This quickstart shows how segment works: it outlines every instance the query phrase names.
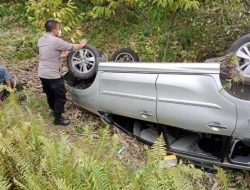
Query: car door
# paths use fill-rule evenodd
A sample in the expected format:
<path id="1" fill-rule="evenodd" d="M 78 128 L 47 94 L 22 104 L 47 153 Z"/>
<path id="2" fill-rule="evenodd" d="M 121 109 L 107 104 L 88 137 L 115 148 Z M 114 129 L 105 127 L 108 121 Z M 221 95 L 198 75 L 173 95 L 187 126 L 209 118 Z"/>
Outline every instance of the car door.
<path id="1" fill-rule="evenodd" d="M 159 123 L 195 131 L 209 133 L 231 136 L 236 126 L 236 105 L 223 96 L 216 84 L 215 80 L 212 75 L 196 75 L 174 74 L 160 74 L 156 84 L 157 88 L 157 115 Z"/>
<path id="2" fill-rule="evenodd" d="M 156 115 L 156 87 L 155 85 L 158 74 L 148 74 L 130 73 L 108 72 L 103 72 L 100 77 L 100 110 L 104 112 L 111 113 L 132 118 L 153 122 L 157 122 Z"/>

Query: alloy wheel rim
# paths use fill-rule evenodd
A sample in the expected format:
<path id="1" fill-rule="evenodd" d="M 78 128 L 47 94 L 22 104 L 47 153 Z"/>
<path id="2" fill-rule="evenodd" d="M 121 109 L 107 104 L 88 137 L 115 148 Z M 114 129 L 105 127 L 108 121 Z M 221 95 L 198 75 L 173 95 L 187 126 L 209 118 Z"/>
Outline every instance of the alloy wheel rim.
<path id="1" fill-rule="evenodd" d="M 115 60 L 115 62 L 134 62 L 134 58 L 128 53 L 121 53 L 119 54 L 118 54 Z"/>
<path id="2" fill-rule="evenodd" d="M 236 55 L 239 59 L 239 66 L 238 70 L 242 72 L 246 69 L 245 68 L 249 66 L 250 64 L 250 42 L 248 43 L 247 43 L 242 46 L 236 51 Z"/>
<path id="3" fill-rule="evenodd" d="M 93 70 L 96 63 L 94 54 L 89 50 L 87 49 L 81 49 L 77 51 L 73 54 L 73 55 L 71 59 L 71 63 L 74 70 L 79 73 L 81 74 L 85 74 L 89 73 Z"/>

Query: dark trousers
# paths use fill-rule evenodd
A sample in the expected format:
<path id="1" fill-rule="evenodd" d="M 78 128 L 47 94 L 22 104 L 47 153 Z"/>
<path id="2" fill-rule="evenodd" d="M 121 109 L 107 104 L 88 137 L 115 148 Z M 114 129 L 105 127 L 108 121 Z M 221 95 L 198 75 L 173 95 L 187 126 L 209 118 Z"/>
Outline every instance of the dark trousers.
<path id="1" fill-rule="evenodd" d="M 47 101 L 51 110 L 53 110 L 55 117 L 59 117 L 62 115 L 60 114 L 64 112 L 64 106 L 66 102 L 66 92 L 64 84 L 64 80 L 62 78 L 56 79 L 48 79 L 40 78 L 43 87 L 43 91 L 46 95 L 47 97 Z"/>

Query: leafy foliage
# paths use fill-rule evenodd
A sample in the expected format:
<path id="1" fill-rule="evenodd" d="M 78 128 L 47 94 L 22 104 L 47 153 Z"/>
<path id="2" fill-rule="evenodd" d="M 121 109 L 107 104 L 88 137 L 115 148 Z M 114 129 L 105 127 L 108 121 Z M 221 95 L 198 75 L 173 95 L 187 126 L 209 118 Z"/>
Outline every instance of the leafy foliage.
<path id="1" fill-rule="evenodd" d="M 166 20 L 166 21 L 160 29 L 162 31 L 164 39 L 162 40 L 163 44 L 162 43 L 163 48 L 162 57 L 162 61 L 164 62 L 166 61 L 167 53 L 169 46 L 170 38 L 171 38 L 175 23 L 177 14 L 182 11 L 193 10 L 197 10 L 199 7 L 199 2 L 195 0 L 179 0 L 175 1 L 169 0 L 153 0 L 146 3 L 141 3 L 150 14 L 149 14 L 152 20 L 159 26 L 161 22 L 162 24 L 162 20 Z M 158 31 L 154 31 L 155 34 Z"/>
<path id="2" fill-rule="evenodd" d="M 169 46 L 170 36 L 175 22 L 175 18 L 178 11 L 196 10 L 199 6 L 199 2 L 195 0 L 179 0 L 175 1 L 171 0 L 151 0 L 147 1 L 141 0 L 125 0 L 121 1 L 109 0 L 104 1 L 102 0 L 91 0 L 96 5 L 90 13 L 93 17 L 109 17 L 116 14 L 117 10 L 119 10 L 119 12 L 122 16 L 128 12 L 126 8 L 129 7 L 133 7 L 140 10 L 142 14 L 143 11 L 147 16 L 148 25 L 152 28 L 149 32 L 150 36 L 154 37 L 153 36 L 160 32 L 163 33 L 164 38 L 163 43 L 163 53 L 162 51 L 163 56 L 162 60 L 166 62 L 167 51 Z M 156 61 L 156 57 L 154 54 L 154 61 Z M 157 44 L 152 44 L 153 48 Z M 162 20 L 167 21 L 162 23 Z M 159 27 L 161 24 L 164 27 Z M 158 27 L 154 27 L 156 24 Z"/>
<path id="3" fill-rule="evenodd" d="M 238 63 L 238 59 L 235 54 L 230 54 L 225 57 L 222 58 L 221 63 L 221 67 L 220 76 L 223 82 L 225 81 L 225 83 L 223 86 L 224 89 L 231 89 L 232 85 L 238 84 L 243 82 L 243 77 L 240 73 L 238 69 L 239 65 Z"/>
<path id="4" fill-rule="evenodd" d="M 21 29 L 17 31 L 13 31 L 7 30 L 1 28 L 0 31 L 0 62 L 7 61 L 11 63 L 13 63 L 22 60 L 26 60 L 31 58 L 35 56 L 37 52 L 36 49 L 36 38 L 31 37 L 30 35 L 30 31 L 25 30 Z"/>
<path id="5" fill-rule="evenodd" d="M 117 153 L 121 144 L 117 135 L 112 135 L 107 128 L 102 128 L 98 131 L 94 131 L 91 127 L 85 126 L 82 138 L 76 143 L 70 143 L 67 136 L 62 133 L 59 138 L 53 139 L 46 134 L 43 129 L 43 119 L 37 115 L 33 115 L 31 111 L 24 105 L 18 105 L 16 101 L 16 97 L 12 94 L 0 111 L 0 183 L 2 189 L 101 189 L 184 189 L 205 189 L 203 182 L 208 176 L 200 170 L 193 167 L 181 164 L 174 168 L 170 168 L 162 167 L 162 158 L 165 154 L 165 145 L 162 136 L 148 152 L 148 160 L 145 166 L 138 168 L 134 165 L 134 170 L 129 169 L 126 164 L 118 158 Z"/>
<path id="6" fill-rule="evenodd" d="M 101 48 L 106 52 L 111 53 L 119 47 L 130 46 L 138 52 L 142 58 L 148 61 L 162 60 L 164 56 L 164 48 L 169 47 L 165 51 L 166 61 L 201 61 L 208 57 L 223 55 L 225 51 L 237 37 L 249 31 L 249 9 L 241 0 L 219 1 L 206 0 L 202 1 L 180 0 L 175 1 L 165 0 L 144 1 L 140 0 L 95 0 L 89 1 L 76 0 L 68 1 L 60 0 L 52 1 L 38 0 L 24 0 L 20 1 L 1 1 L 0 6 L 0 61 L 10 61 L 30 58 L 36 55 L 36 40 L 43 28 L 44 22 L 49 18 L 55 18 L 59 20 L 66 38 L 78 39 L 78 27 L 90 42 Z M 0 111 L 0 189 L 209 189 L 208 175 L 190 165 L 179 164 L 176 168 L 162 168 L 161 159 L 165 152 L 164 142 L 160 139 L 148 154 L 148 163 L 142 167 L 125 163 L 118 159 L 117 152 L 121 145 L 118 137 L 109 133 L 106 128 L 94 132 L 90 126 L 79 126 L 82 137 L 78 143 L 72 143 L 64 133 L 57 139 L 52 139 L 43 130 L 44 123 L 38 113 L 46 109 L 45 103 L 38 102 L 34 94 L 25 106 L 18 105 L 13 95 Z M 218 176 L 221 187 L 228 188 L 228 178 L 224 171 L 220 170 Z M 83 18 L 82 12 L 88 13 L 92 17 Z"/>
<path id="7" fill-rule="evenodd" d="M 199 3 L 198 1 L 194 0 L 179 0 L 175 1 L 171 0 L 162 0 L 164 1 L 157 0 L 153 0 L 153 4 L 157 5 L 158 8 L 161 8 L 171 10 L 178 10 L 176 9 L 184 10 L 188 10 L 194 8 L 194 9 L 198 9 Z"/>
<path id="8" fill-rule="evenodd" d="M 76 0 L 70 2 L 73 7 L 73 13 L 70 11 L 66 11 L 69 1 L 64 1 L 60 0 L 54 1 L 44 1 L 26 0 L 16 3 L 0 3 L 0 21 L 2 26 L 1 33 L 12 33 L 8 35 L 1 36 L 0 55 L 7 59 L 26 59 L 35 55 L 36 51 L 36 42 L 42 31 L 45 20 L 54 16 L 62 22 L 61 27 L 66 26 L 63 32 L 63 36 L 67 39 L 77 40 L 81 37 L 87 38 L 89 42 L 108 53 L 114 52 L 117 48 L 129 46 L 137 51 L 142 59 L 148 61 L 160 61 L 164 60 L 169 62 L 198 61 L 202 61 L 208 58 L 224 55 L 232 43 L 237 37 L 246 33 L 249 31 L 249 20 L 248 7 L 241 0 L 223 1 L 216 1 L 206 0 L 202 1 L 182 0 L 175 1 L 167 0 L 159 1 L 125 0 L 121 1 L 109 0 L 90 0 L 86 1 Z M 18 28 L 15 32 L 5 31 L 14 24 L 18 26 L 26 26 L 25 32 L 22 28 Z M 101 10 L 107 9 L 110 14 L 106 14 L 104 10 L 99 13 L 95 12 L 99 6 Z M 85 13 L 84 17 L 78 18 L 81 13 Z M 77 23 L 72 22 L 73 19 Z"/>
<path id="9" fill-rule="evenodd" d="M 229 188 L 229 179 L 224 170 L 220 168 L 218 168 L 218 171 L 217 176 L 222 185 L 222 186 L 224 190 L 228 190 Z"/>
<path id="10" fill-rule="evenodd" d="M 83 19 L 83 14 L 77 12 L 77 8 L 71 0 L 67 1 L 67 3 L 65 3 L 61 0 L 29 0 L 27 4 L 27 11 L 29 14 L 28 20 L 31 22 L 34 27 L 38 29 L 39 32 L 44 31 L 44 25 L 47 19 L 53 18 L 57 20 L 62 26 L 62 31 L 66 33 L 66 37 L 69 37 L 69 33 L 70 34 L 70 38 L 73 43 L 77 37 L 81 34 L 77 27 L 78 26 L 79 28 L 79 21 Z"/>
<path id="11" fill-rule="evenodd" d="M 186 17 L 185 21 L 190 27 L 193 34 L 192 39 L 192 48 L 198 50 L 196 57 L 197 56 L 198 61 L 210 57 L 214 57 L 224 55 L 226 51 L 237 38 L 249 32 L 249 24 L 250 18 L 248 13 L 248 9 L 245 5 L 241 0 L 223 1 L 214 1 L 206 0 L 202 5 L 202 7 L 195 12 Z M 204 56 L 198 57 L 199 54 Z"/>
<path id="12" fill-rule="evenodd" d="M 136 1 L 134 0 L 119 0 L 121 1 L 113 0 L 91 0 L 91 3 L 95 4 L 93 9 L 89 14 L 95 18 L 98 17 L 109 17 L 116 14 L 117 13 L 125 10 L 127 6 L 132 6 L 134 5 Z M 123 11 L 122 13 L 124 13 Z"/>
<path id="13" fill-rule="evenodd" d="M 11 1 L 8 3 L 0 3 L 0 17 L 2 21 L 1 24 L 5 24 L 6 25 L 5 27 L 9 28 L 14 27 L 17 23 L 24 26 L 28 23 L 26 23 L 27 19 L 27 16 L 24 2 L 22 2 L 22 1 L 18 3 Z"/>

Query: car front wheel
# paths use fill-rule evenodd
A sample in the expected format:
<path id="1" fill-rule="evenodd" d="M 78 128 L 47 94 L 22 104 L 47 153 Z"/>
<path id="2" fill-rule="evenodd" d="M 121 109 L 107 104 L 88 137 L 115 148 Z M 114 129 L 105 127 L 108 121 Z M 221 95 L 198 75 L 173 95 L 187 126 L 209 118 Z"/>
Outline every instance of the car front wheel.
<path id="1" fill-rule="evenodd" d="M 89 79 L 95 76 L 95 74 L 96 74 L 99 62 L 98 57 L 100 57 L 100 53 L 97 49 L 97 48 L 89 44 L 88 43 L 85 47 L 79 50 L 74 51 L 69 54 L 67 59 L 69 72 L 78 79 Z"/>

